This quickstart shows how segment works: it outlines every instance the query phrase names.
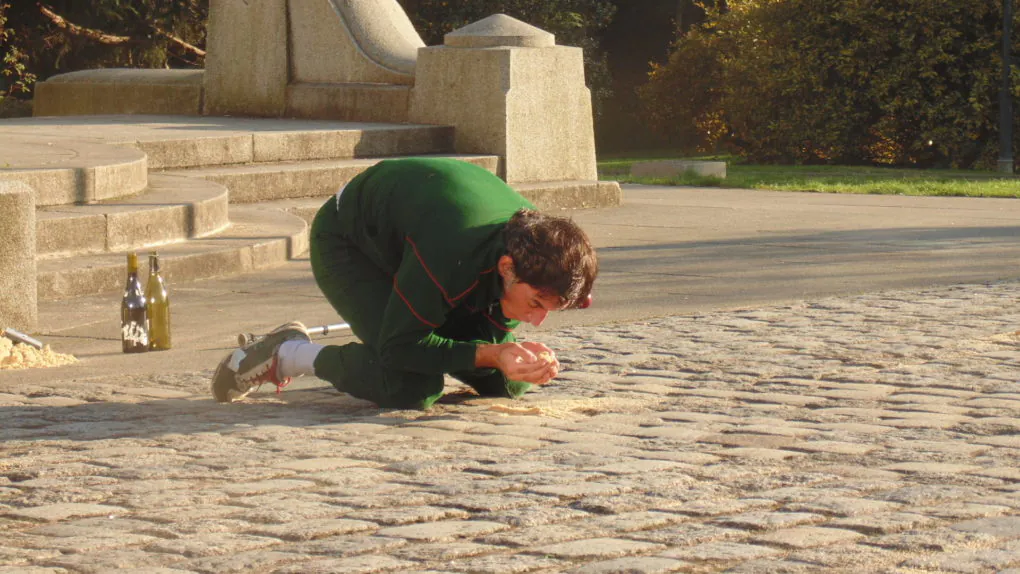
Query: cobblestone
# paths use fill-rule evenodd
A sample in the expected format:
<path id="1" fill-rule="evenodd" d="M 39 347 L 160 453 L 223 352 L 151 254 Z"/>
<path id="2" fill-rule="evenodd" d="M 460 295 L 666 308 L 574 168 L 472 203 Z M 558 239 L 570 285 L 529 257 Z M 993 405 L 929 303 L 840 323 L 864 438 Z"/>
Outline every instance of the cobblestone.
<path id="1" fill-rule="evenodd" d="M 972 532 L 984 534 L 998 538 L 1011 539 L 1020 538 L 1020 516 L 1003 516 L 1005 517 L 983 518 L 956 524 L 950 528 L 962 532 Z"/>
<path id="2" fill-rule="evenodd" d="M 380 410 L 314 383 L 276 395 L 262 393 L 243 405 L 218 405 L 206 396 L 209 371 L 78 381 L 79 370 L 56 371 L 52 383 L 23 384 L 16 375 L 0 373 L 0 511 L 0 572 L 284 573 L 289 572 L 512 573 L 913 571 L 986 572 L 1020 570 L 1020 385 L 1016 378 L 1020 284 L 999 283 L 864 295 L 555 331 L 542 336 L 565 359 L 562 379 L 512 404 L 530 409 L 526 417 L 499 411 L 454 385 L 458 397 L 428 412 Z"/>
<path id="3" fill-rule="evenodd" d="M 795 526 L 824 522 L 826 517 L 819 514 L 792 512 L 753 512 L 717 519 L 717 523 L 723 526 L 730 526 L 750 530 L 762 531 L 773 530 Z"/>
<path id="4" fill-rule="evenodd" d="M 930 570 L 965 573 L 979 573 L 997 570 L 1012 566 L 1020 565 L 1020 544 L 1013 543 L 1001 548 L 964 551 L 929 557 L 908 559 L 903 566 Z"/>
<path id="5" fill-rule="evenodd" d="M 594 538 L 543 546 L 538 547 L 531 551 L 538 554 L 570 559 L 613 558 L 626 555 L 648 553 L 665 549 L 665 545 L 648 543 L 630 540 L 607 538 Z"/>
<path id="6" fill-rule="evenodd" d="M 668 558 L 651 556 L 652 557 L 630 557 L 590 563 L 578 568 L 569 570 L 569 574 L 661 574 L 682 571 L 691 565 L 681 561 Z"/>
<path id="7" fill-rule="evenodd" d="M 721 542 L 704 544 L 688 548 L 675 549 L 664 552 L 663 556 L 680 559 L 692 562 L 726 562 L 745 561 L 774 556 L 783 555 L 784 551 L 764 546 L 749 544 Z"/>
<path id="8" fill-rule="evenodd" d="M 753 539 L 754 541 L 786 548 L 800 549 L 805 548 L 810 548 L 854 541 L 862 537 L 861 534 L 847 530 L 805 526 L 781 530 L 757 536 Z"/>

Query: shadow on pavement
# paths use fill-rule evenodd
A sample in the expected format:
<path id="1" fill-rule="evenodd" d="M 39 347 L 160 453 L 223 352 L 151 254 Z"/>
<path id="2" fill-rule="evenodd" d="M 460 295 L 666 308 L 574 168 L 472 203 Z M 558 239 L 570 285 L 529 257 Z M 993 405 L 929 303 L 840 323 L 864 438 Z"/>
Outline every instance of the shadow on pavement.
<path id="1" fill-rule="evenodd" d="M 105 401 L 63 405 L 28 404 L 0 406 L 0 420 L 4 421 L 0 434 L 0 442 L 10 448 L 13 441 L 57 441 L 86 442 L 128 438 L 149 439 L 172 435 L 193 435 L 212 432 L 228 432 L 236 429 L 265 426 L 308 428 L 318 426 L 357 423 L 359 428 L 354 434 L 375 433 L 363 425 L 378 425 L 380 430 L 413 420 L 450 418 L 450 411 L 480 397 L 467 390 L 449 392 L 431 411 L 380 409 L 373 404 L 336 391 L 329 387 L 290 389 L 277 395 L 271 390 L 259 392 L 238 403 L 222 404 L 202 395 L 147 399 L 138 396 L 139 402 Z M 50 400 L 55 403 L 73 400 L 62 397 L 35 397 L 34 400 Z"/>
<path id="2" fill-rule="evenodd" d="M 0 433 L 0 441 L 10 447 L 10 441 L 59 441 L 84 442 L 126 438 L 148 439 L 166 435 L 195 434 L 230 430 L 235 428 L 273 425 L 299 428 L 355 422 L 388 426 L 408 420 L 396 411 L 378 409 L 372 404 L 337 392 L 330 388 L 292 390 L 277 395 L 272 392 L 261 392 L 240 403 L 221 404 L 206 396 L 154 399 L 137 398 L 139 402 L 105 401 L 66 405 L 29 404 L 0 406 L 0 420 L 4 421 Z M 69 400 L 62 397 L 49 397 L 55 403 Z M 46 398 L 33 397 L 40 401 Z"/>

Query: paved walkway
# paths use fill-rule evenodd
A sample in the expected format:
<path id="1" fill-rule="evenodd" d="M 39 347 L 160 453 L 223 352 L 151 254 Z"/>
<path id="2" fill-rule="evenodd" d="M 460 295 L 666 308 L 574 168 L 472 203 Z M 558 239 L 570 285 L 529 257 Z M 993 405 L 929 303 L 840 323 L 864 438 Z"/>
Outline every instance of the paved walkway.
<path id="1" fill-rule="evenodd" d="M 42 305 L 40 339 L 81 359 L 79 366 L 0 373 L 0 572 L 317 573 L 785 572 L 1020 572 L 1020 258 L 1020 201 L 844 196 L 628 187 L 624 207 L 573 214 L 596 240 L 603 268 L 592 310 L 557 314 L 542 333 L 524 332 L 555 347 L 566 368 L 559 381 L 517 402 L 481 400 L 452 385 L 449 399 L 428 413 L 378 410 L 306 377 L 282 394 L 263 393 L 245 404 L 217 405 L 208 397 L 207 379 L 239 331 L 258 330 L 295 318 L 317 325 L 337 320 L 312 283 L 305 260 L 263 274 L 171 286 L 174 308 L 174 350 L 127 357 L 118 351 L 118 293 Z"/>
<path id="2" fill-rule="evenodd" d="M 207 371 L 107 374 L 99 378 L 25 383 L 7 377 L 0 395 L 0 533 L 0 572 L 512 573 L 521 572 L 1020 572 L 1020 284 L 995 284 L 890 292 L 558 330 L 547 337 L 566 362 L 562 381 L 513 403 L 455 394 L 431 412 L 381 411 L 310 381 L 282 394 L 262 393 L 247 404 L 216 405 L 206 396 Z"/>

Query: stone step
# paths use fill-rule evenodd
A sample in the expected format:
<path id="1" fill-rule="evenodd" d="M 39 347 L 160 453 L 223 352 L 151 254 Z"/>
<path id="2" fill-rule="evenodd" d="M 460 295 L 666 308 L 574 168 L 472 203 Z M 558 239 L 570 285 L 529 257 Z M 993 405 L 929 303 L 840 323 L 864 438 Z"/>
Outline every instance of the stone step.
<path id="1" fill-rule="evenodd" d="M 607 205 L 618 205 L 621 198 L 621 191 L 618 182 L 588 181 L 563 181 L 513 185 L 512 187 L 542 210 L 551 210 L 580 207 L 587 208 L 603 207 Z M 329 195 L 317 197 L 293 198 L 259 202 L 259 205 L 288 212 L 304 220 L 309 226 L 321 206 Z"/>
<path id="2" fill-rule="evenodd" d="M 310 227 L 311 223 L 318 211 L 323 205 L 328 198 L 316 197 L 314 198 L 302 198 L 284 199 L 259 203 L 260 206 L 275 209 L 289 213 L 303 220 Z"/>
<path id="3" fill-rule="evenodd" d="M 97 115 L 18 118 L 0 121 L 0 155 L 6 162 L 0 169 L 5 175 L 17 169 L 27 176 L 34 170 L 84 167 L 96 169 L 125 161 L 141 161 L 130 173 L 143 175 L 138 191 L 145 188 L 145 168 L 162 169 L 265 162 L 449 153 L 453 152 L 454 132 L 452 126 L 326 120 L 144 115 Z M 64 202 L 89 201 L 93 198 L 72 197 Z M 102 199 L 114 196 L 97 194 Z"/>
<path id="4" fill-rule="evenodd" d="M 385 158 L 377 158 L 301 161 L 274 163 L 262 163 L 181 170 L 169 170 L 161 173 L 206 179 L 220 184 L 230 189 L 230 203 L 254 203 L 284 199 L 311 197 L 325 199 L 366 169 Z M 451 157 L 479 165 L 493 172 L 497 169 L 498 157 L 483 155 L 444 155 L 439 157 Z"/>
<path id="5" fill-rule="evenodd" d="M 10 126 L 3 124 L 0 129 L 0 177 L 24 182 L 35 190 L 37 207 L 75 203 L 88 203 L 137 194 L 147 186 L 147 156 L 141 151 L 91 141 L 46 134 L 12 132 Z"/>
<path id="6" fill-rule="evenodd" d="M 578 180 L 568 180 L 566 181 L 547 181 L 543 182 L 510 184 L 522 195 L 542 210 L 592 208 L 613 207 L 622 204 L 622 192 L 618 182 L 612 181 Z"/>
<path id="7" fill-rule="evenodd" d="M 202 279 L 229 276 L 276 266 L 307 251 L 307 225 L 299 217 L 270 207 L 253 205 L 230 207 L 230 225 L 214 235 L 159 247 L 160 261 L 169 284 L 181 284 Z M 126 260 L 124 252 L 90 255 L 59 259 L 46 259 L 38 262 L 37 277 L 38 300 L 53 300 L 107 292 L 114 293 L 122 289 L 126 275 Z M 141 274 L 147 273 L 147 257 L 141 256 Z"/>
<path id="8" fill-rule="evenodd" d="M 149 185 L 145 191 L 135 196 L 85 205 L 65 205 L 39 208 L 36 212 L 36 254 L 41 259 L 47 259 L 110 252 L 137 250 L 209 235 L 228 227 L 228 193 L 225 187 L 215 182 L 201 179 L 155 173 L 149 176 Z"/>
<path id="9" fill-rule="evenodd" d="M 126 140 L 115 140 L 116 144 L 139 149 L 147 155 L 149 167 L 153 169 L 167 169 L 259 163 L 413 155 L 422 154 L 449 153 L 453 148 L 453 128 L 448 126 L 341 122 L 310 122 L 306 120 L 279 120 L 273 123 L 248 123 L 238 118 L 229 130 L 212 127 L 207 133 L 186 127 L 179 127 L 160 133 L 149 133 Z"/>

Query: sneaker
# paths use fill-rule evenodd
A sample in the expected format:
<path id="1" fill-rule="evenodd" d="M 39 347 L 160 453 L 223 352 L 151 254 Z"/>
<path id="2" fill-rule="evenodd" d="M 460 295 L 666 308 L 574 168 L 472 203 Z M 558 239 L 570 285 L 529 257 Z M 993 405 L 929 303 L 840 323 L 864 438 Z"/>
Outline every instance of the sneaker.
<path id="1" fill-rule="evenodd" d="M 280 377 L 278 350 L 282 343 L 292 340 L 311 341 L 304 324 L 298 322 L 292 322 L 276 328 L 264 337 L 245 344 L 228 355 L 223 359 L 214 372 L 211 383 L 212 394 L 218 402 L 232 402 L 240 400 L 266 382 L 274 384 L 279 392 L 291 381 L 290 377 Z"/>

